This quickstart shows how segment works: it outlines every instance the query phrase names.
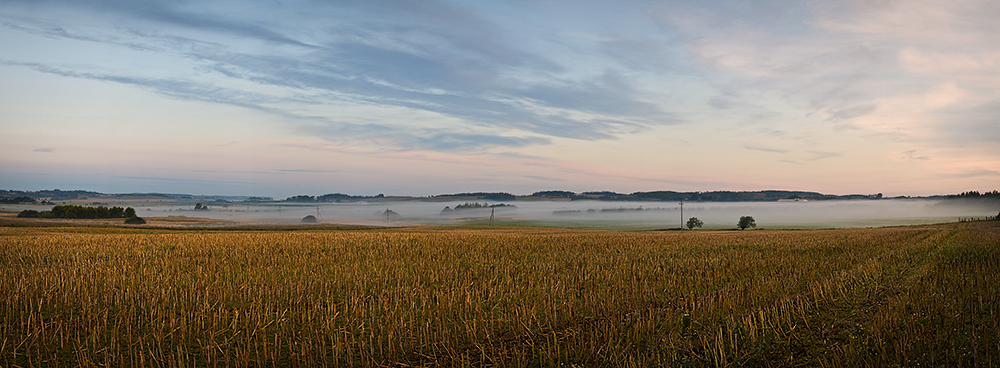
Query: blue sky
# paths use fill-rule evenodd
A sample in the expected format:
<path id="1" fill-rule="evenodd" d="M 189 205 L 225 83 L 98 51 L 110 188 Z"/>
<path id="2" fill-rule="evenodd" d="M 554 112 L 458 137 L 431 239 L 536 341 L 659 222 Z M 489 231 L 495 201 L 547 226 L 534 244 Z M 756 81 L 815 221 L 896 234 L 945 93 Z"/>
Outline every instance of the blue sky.
<path id="1" fill-rule="evenodd" d="M 7 1 L 0 3 L 0 154 L 0 187 L 8 189 L 84 189 L 111 192 L 150 192 L 283 196 L 332 193 L 423 195 L 469 191 L 505 191 L 522 194 L 551 189 L 579 191 L 718 190 L 794 189 L 839 194 L 921 195 L 997 189 L 1000 175 L 1000 9 L 994 1 L 776 1 L 772 2 L 422 1 Z"/>

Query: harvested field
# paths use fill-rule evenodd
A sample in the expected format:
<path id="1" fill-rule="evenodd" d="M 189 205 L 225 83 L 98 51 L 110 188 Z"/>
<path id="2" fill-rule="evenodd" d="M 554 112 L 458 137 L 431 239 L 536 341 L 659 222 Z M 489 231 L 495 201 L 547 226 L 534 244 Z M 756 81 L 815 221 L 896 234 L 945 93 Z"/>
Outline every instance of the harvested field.
<path id="1" fill-rule="evenodd" d="M 1000 221 L 927 226 L 837 230 L 636 232 L 508 228 L 421 228 L 277 231 L 140 229 L 91 227 L 0 227 L 0 366 L 533 366 L 799 366 L 988 366 L 1000 364 L 1000 271 Z"/>

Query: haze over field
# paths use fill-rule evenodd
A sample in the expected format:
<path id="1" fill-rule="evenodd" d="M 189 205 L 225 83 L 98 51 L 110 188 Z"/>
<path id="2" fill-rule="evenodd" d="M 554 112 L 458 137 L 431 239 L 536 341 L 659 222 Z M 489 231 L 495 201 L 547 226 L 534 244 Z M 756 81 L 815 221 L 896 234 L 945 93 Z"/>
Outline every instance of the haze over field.
<path id="1" fill-rule="evenodd" d="M 50 188 L 285 197 L 305 193 L 428 195 L 475 191 L 530 193 L 540 190 L 685 191 L 789 189 L 838 194 L 932 195 L 996 189 L 1000 172 L 1000 3 L 988 0 L 703 2 L 351 1 L 183 1 L 9 0 L 0 5 L 0 188 L 31 190 Z"/>
<path id="2" fill-rule="evenodd" d="M 844 228 L 941 223 L 955 221 L 959 218 L 995 216 L 998 209 L 994 206 L 959 206 L 939 205 L 940 201 L 924 200 L 887 200 L 883 201 L 830 201 L 799 203 L 757 202 L 714 203 L 706 202 L 685 204 L 683 220 L 696 217 L 704 221 L 707 229 L 734 229 L 740 216 L 753 215 L 761 228 Z M 369 203 L 334 205 L 316 205 L 282 206 L 280 212 L 274 205 L 248 207 L 245 212 L 238 204 L 205 212 L 189 211 L 169 211 L 165 206 L 153 207 L 137 207 L 141 216 L 162 216 L 179 215 L 227 220 L 256 221 L 271 223 L 298 223 L 303 216 L 318 215 L 322 223 L 347 223 L 383 226 L 487 224 L 491 212 L 489 208 L 463 210 L 441 213 L 445 205 L 454 208 L 460 202 L 404 202 L 400 203 Z M 681 213 L 677 202 L 594 202 L 588 201 L 558 202 L 539 201 L 535 202 L 512 202 L 515 208 L 495 208 L 495 226 L 530 225 L 618 229 L 651 229 L 678 228 L 681 223 Z M 388 208 L 394 213 L 387 222 L 384 213 Z"/>
<path id="3" fill-rule="evenodd" d="M 689 202 L 684 204 L 683 217 L 678 202 L 548 201 L 479 201 L 480 204 L 506 204 L 511 206 L 494 208 L 494 226 L 549 226 L 574 228 L 643 230 L 677 228 L 692 216 L 704 221 L 703 229 L 734 229 L 741 216 L 753 216 L 759 228 L 772 229 L 813 228 L 854 228 L 941 223 L 973 218 L 981 219 L 992 218 L 1000 209 L 997 202 L 962 202 L 921 199 L 892 199 L 888 200 L 836 200 L 809 202 Z M 134 201 L 108 204 L 135 208 L 137 215 L 147 219 L 166 218 L 180 221 L 184 218 L 225 220 L 228 224 L 298 225 L 306 215 L 317 216 L 319 224 L 344 224 L 386 226 L 455 225 L 488 225 L 491 208 L 450 210 L 468 201 L 434 202 L 420 201 L 335 203 L 218 203 L 209 205 L 209 210 L 194 210 L 195 204 Z M 0 205 L 0 210 L 41 209 L 36 205 Z M 391 211 L 388 220 L 385 214 L 386 209 Z"/>

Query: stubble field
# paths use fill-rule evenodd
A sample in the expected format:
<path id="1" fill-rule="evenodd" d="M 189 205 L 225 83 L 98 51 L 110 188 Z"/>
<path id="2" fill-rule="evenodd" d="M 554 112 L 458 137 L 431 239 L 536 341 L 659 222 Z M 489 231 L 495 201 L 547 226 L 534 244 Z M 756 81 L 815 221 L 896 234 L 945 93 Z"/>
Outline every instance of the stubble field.
<path id="1" fill-rule="evenodd" d="M 509 228 L 427 228 L 282 231 L 0 227 L 0 366 L 545 366 L 1000 366 L 1000 221 L 927 226 L 848 230 L 631 232 Z"/>

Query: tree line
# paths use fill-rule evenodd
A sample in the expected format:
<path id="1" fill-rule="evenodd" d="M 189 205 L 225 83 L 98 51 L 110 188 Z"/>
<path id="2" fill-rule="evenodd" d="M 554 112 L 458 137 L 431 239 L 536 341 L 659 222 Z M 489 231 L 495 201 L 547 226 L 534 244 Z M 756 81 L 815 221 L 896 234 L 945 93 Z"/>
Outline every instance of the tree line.
<path id="1" fill-rule="evenodd" d="M 34 204 L 38 202 L 34 199 L 26 196 L 18 196 L 20 197 L 8 198 L 0 198 L 0 204 Z"/>
<path id="2" fill-rule="evenodd" d="M 1000 192 L 995 190 L 993 191 L 981 193 L 977 191 L 970 191 L 955 195 L 949 195 L 948 198 L 952 199 L 959 198 L 980 199 L 978 198 L 991 199 L 1000 199 Z"/>
<path id="3" fill-rule="evenodd" d="M 19 213 L 16 217 L 23 218 L 57 218 L 80 219 L 120 218 L 130 218 L 137 217 L 135 210 L 130 207 L 124 208 L 116 206 L 111 208 L 102 206 L 93 207 L 74 205 L 58 205 L 47 211 L 25 210 Z"/>
<path id="4" fill-rule="evenodd" d="M 552 198 L 579 200 L 626 201 L 685 201 L 718 202 L 767 201 L 774 201 L 785 199 L 829 200 L 836 199 L 883 199 L 882 193 L 874 194 L 830 195 L 815 192 L 774 190 L 754 191 L 719 191 L 697 192 L 657 191 L 645 192 L 636 192 L 629 194 L 606 191 L 583 192 L 578 194 L 570 191 L 551 190 L 532 193 L 531 197 Z"/>

